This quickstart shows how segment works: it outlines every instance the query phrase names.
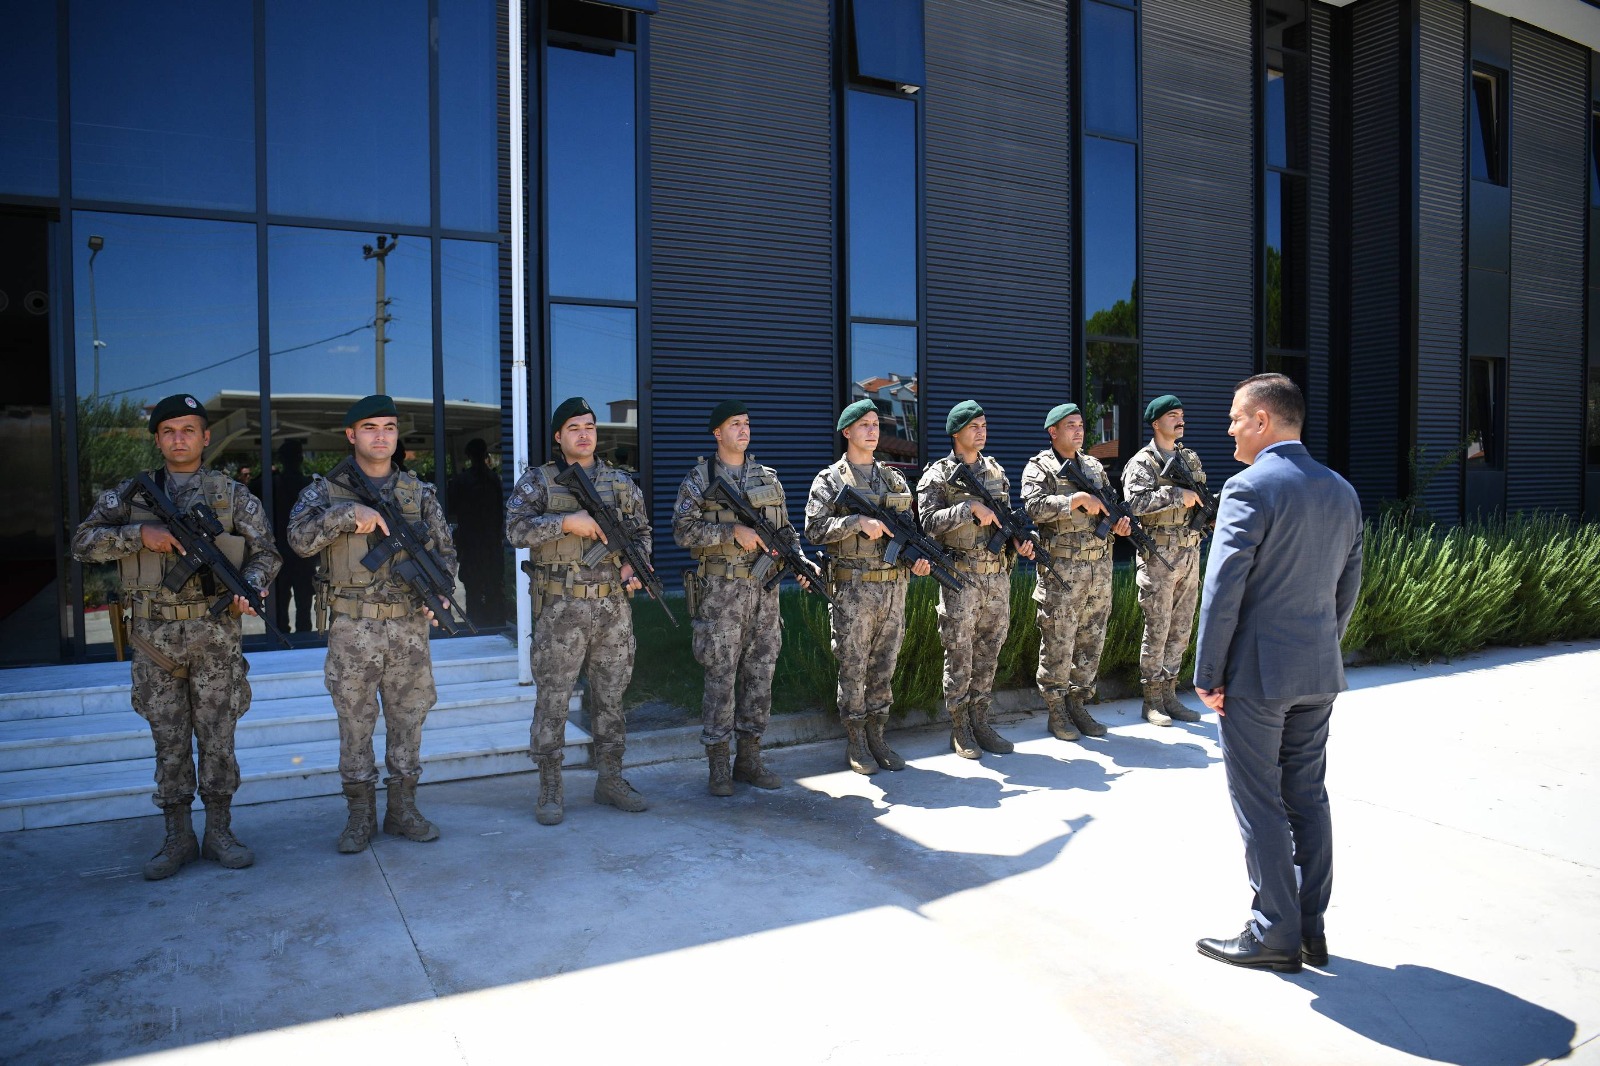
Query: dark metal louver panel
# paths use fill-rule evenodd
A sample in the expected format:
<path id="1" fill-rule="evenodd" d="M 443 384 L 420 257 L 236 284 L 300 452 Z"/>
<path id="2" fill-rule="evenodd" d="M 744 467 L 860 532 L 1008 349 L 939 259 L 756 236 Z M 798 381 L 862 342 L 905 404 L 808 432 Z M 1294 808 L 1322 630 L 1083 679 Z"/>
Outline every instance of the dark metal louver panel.
<path id="1" fill-rule="evenodd" d="M 670 523 L 677 487 L 696 457 L 715 449 L 704 423 L 710 408 L 721 398 L 740 397 L 752 408 L 752 454 L 777 469 L 785 485 L 792 518 L 799 522 L 812 476 L 835 456 L 836 337 L 832 184 L 832 81 L 828 3 L 817 1 L 772 3 L 767 0 L 681 0 L 652 22 L 650 59 L 652 378 L 645 386 L 652 413 L 651 454 L 657 563 L 669 575 L 688 561 L 671 541 Z"/>
<path id="2" fill-rule="evenodd" d="M 1072 370 L 1070 127 L 1066 6 L 1057 0 L 926 0 L 928 86 L 925 102 L 925 284 L 927 453 L 931 460 L 949 453 L 943 418 L 953 404 L 972 397 L 985 407 L 989 427 L 988 450 L 1000 460 L 1016 485 L 1026 458 L 1048 443 L 1040 425 L 1050 407 L 1067 399 L 1079 401 Z"/>
<path id="3" fill-rule="evenodd" d="M 1588 53 L 1582 48 L 1513 22 L 1511 89 L 1511 307 L 1508 400 L 1507 509 L 1576 512 L 1581 506 L 1584 344 L 1585 214 L 1588 210 L 1586 145 L 1589 110 Z"/>
<path id="4" fill-rule="evenodd" d="M 1424 471 L 1460 445 L 1464 433 L 1463 418 L 1466 211 L 1464 162 L 1465 110 L 1463 87 L 1467 61 L 1467 19 L 1465 6 L 1450 0 L 1422 0 L 1419 69 L 1418 279 L 1416 436 Z M 1460 518 L 1461 466 L 1459 462 L 1436 475 L 1425 489 L 1424 504 L 1436 520 L 1453 524 Z"/>
<path id="5" fill-rule="evenodd" d="M 1143 331 L 1141 401 L 1170 391 L 1184 400 L 1189 427 L 1185 441 L 1198 452 L 1216 484 L 1238 469 L 1225 428 L 1234 384 L 1254 371 L 1257 317 L 1254 80 L 1254 5 L 1246 0 L 1144 0 L 1142 11 L 1143 113 L 1141 288 Z"/>
<path id="6" fill-rule="evenodd" d="M 1329 460 L 1330 390 L 1330 198 L 1331 194 L 1333 87 L 1332 56 L 1332 10 L 1319 3 L 1310 4 L 1310 62 L 1308 212 L 1308 414 L 1303 438 L 1312 454 L 1323 461 Z"/>

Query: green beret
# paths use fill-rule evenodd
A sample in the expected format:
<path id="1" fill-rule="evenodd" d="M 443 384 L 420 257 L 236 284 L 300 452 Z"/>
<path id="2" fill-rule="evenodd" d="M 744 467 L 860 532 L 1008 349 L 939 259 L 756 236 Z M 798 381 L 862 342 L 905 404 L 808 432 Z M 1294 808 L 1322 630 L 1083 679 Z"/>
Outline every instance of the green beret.
<path id="1" fill-rule="evenodd" d="M 1170 411 L 1183 408 L 1183 404 L 1179 398 L 1171 394 L 1164 394 L 1150 401 L 1144 412 L 1144 420 L 1147 424 L 1152 423 Z"/>
<path id="2" fill-rule="evenodd" d="M 565 400 L 555 408 L 552 417 L 552 432 L 559 432 L 570 419 L 583 414 L 595 415 L 593 408 L 582 397 L 572 397 Z"/>
<path id="3" fill-rule="evenodd" d="M 874 413 L 877 409 L 875 403 L 870 399 L 864 398 L 849 405 L 842 411 L 836 425 L 836 430 L 841 431 L 852 425 L 869 413 Z"/>
<path id="4" fill-rule="evenodd" d="M 393 399 L 389 395 L 378 394 L 367 396 L 355 402 L 347 411 L 345 415 L 344 425 L 348 428 L 363 420 L 383 416 L 398 418 L 398 410 Z"/>
<path id="5" fill-rule="evenodd" d="M 1079 406 L 1073 403 L 1064 403 L 1052 408 L 1045 419 L 1044 428 L 1047 429 L 1055 425 L 1068 416 L 1074 414 L 1081 414 Z"/>
<path id="6" fill-rule="evenodd" d="M 947 416 L 946 425 L 947 434 L 954 435 L 975 419 L 983 415 L 983 409 L 976 401 L 966 400 L 955 405 Z"/>
<path id="7" fill-rule="evenodd" d="M 729 419 L 740 414 L 748 414 L 748 408 L 743 401 L 730 399 L 723 401 L 713 408 L 708 418 L 707 431 L 715 430 Z"/>
<path id="8" fill-rule="evenodd" d="M 209 417 L 204 407 L 197 398 L 189 394 L 177 394 L 162 399 L 152 409 L 148 424 L 149 431 L 154 434 L 159 424 L 168 419 L 192 415 L 198 415 L 206 425 L 209 425 Z"/>

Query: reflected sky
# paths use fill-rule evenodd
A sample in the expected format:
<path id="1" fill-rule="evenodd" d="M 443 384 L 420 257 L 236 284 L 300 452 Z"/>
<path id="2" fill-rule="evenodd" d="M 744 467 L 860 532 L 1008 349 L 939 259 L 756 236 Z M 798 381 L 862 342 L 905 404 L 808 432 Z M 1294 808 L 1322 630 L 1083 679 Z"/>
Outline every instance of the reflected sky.
<path id="1" fill-rule="evenodd" d="M 549 295 L 633 301 L 636 293 L 636 223 L 634 53 L 622 48 L 610 56 L 553 46 L 546 49 L 547 224 Z"/>
<path id="2" fill-rule="evenodd" d="M 463 400 L 500 406 L 501 396 L 498 266 L 498 247 L 491 243 L 449 240 L 442 242 L 441 277 L 441 324 L 445 398 L 451 401 Z"/>
<path id="3" fill-rule="evenodd" d="M 611 416 L 610 405 L 622 401 L 637 401 L 638 391 L 636 365 L 636 312 L 630 308 L 552 304 L 550 308 L 552 406 L 571 396 L 581 396 L 594 406 L 598 421 L 623 421 Z"/>
<path id="4" fill-rule="evenodd" d="M 1086 130 L 1137 139 L 1139 92 L 1136 62 L 1135 17 L 1133 12 L 1096 2 L 1086 2 L 1082 10 L 1082 40 L 1084 120 Z"/>
<path id="5" fill-rule="evenodd" d="M 917 321 L 916 200 L 916 109 L 912 100 L 852 89 L 847 94 L 847 177 L 849 312 L 852 316 Z"/>
<path id="6" fill-rule="evenodd" d="M 1130 299 L 1137 270 L 1137 149 L 1134 145 L 1092 137 L 1083 137 L 1083 200 L 1086 321 L 1122 300 Z"/>
<path id="7" fill-rule="evenodd" d="M 493 231 L 497 229 L 498 201 L 497 170 L 497 65 L 495 21 L 497 8 L 494 0 L 440 0 L 438 42 L 439 68 L 441 225 L 446 228 Z"/>
<path id="8" fill-rule="evenodd" d="M 6 3 L 4 10 L 6 42 L 5 62 L 0 63 L 0 193 L 43 196 L 56 195 L 58 182 L 56 15 L 54 2 Z"/>

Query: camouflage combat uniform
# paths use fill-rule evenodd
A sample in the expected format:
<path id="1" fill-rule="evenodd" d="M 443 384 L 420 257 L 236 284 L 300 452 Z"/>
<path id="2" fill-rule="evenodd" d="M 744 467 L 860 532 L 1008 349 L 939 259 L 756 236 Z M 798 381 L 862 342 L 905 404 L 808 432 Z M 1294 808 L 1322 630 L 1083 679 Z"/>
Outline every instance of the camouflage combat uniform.
<path id="1" fill-rule="evenodd" d="M 978 758 L 978 749 L 971 741 L 977 732 L 986 730 L 998 657 L 1010 626 L 1011 549 L 992 554 L 985 546 L 995 527 L 977 525 L 972 508 L 973 497 L 950 486 L 948 480 L 962 464 L 954 452 L 927 467 L 917 486 L 917 507 L 925 532 L 943 544 L 968 587 L 957 593 L 941 585 L 937 612 L 944 655 L 943 698 L 953 723 L 952 745 L 962 757 Z M 972 467 L 996 500 L 1009 505 L 1009 482 L 998 460 L 981 455 Z"/>
<path id="2" fill-rule="evenodd" d="M 535 626 L 530 662 L 537 686 L 534 717 L 530 733 L 530 754 L 541 769 L 540 821 L 553 825 L 561 819 L 560 777 L 569 699 L 586 662 L 596 767 L 602 772 L 595 796 L 602 802 L 601 787 L 614 778 L 618 782 L 626 732 L 622 698 L 633 672 L 635 649 L 631 609 L 621 578 L 621 557 L 614 551 L 587 567 L 581 557 L 598 542 L 562 532 L 562 520 L 581 509 L 577 497 L 554 481 L 561 468 L 551 463 L 529 468 L 518 481 L 506 506 L 506 537 L 513 548 L 531 548 L 531 589 Z M 642 491 L 626 473 L 596 458 L 589 475 L 598 491 L 649 554 L 652 546 L 651 529 Z M 645 809 L 641 800 L 622 809 Z"/>
<path id="3" fill-rule="evenodd" d="M 834 504 L 841 490 L 850 485 L 884 510 L 910 512 L 912 497 L 904 477 L 896 470 L 879 462 L 857 467 L 843 457 L 816 475 L 807 498 L 805 531 L 808 539 L 829 554 L 829 590 L 835 601 L 830 611 L 831 645 L 838 668 L 837 700 L 839 713 L 850 740 L 849 762 L 859 772 L 903 768 L 905 762 L 883 744 L 883 734 L 893 700 L 891 685 L 905 631 L 905 603 L 910 574 L 904 566 L 883 561 L 891 539 L 886 535 L 873 540 L 857 532 L 863 519 Z"/>
<path id="4" fill-rule="evenodd" d="M 154 804 L 169 813 L 180 812 L 185 824 L 197 787 L 209 813 L 214 808 L 226 810 L 240 782 L 234 747 L 235 724 L 252 702 L 247 663 L 241 652 L 241 623 L 229 610 L 214 618 L 207 611 L 221 590 L 209 591 L 210 576 L 198 573 L 174 593 L 160 586 L 179 554 L 151 552 L 142 546 L 141 525 L 160 522 L 134 495 L 132 478 L 103 494 L 72 538 L 72 556 L 85 563 L 116 561 L 135 643 L 131 665 L 133 707 L 150 725 L 156 749 Z M 203 501 L 216 513 L 224 532 L 216 543 L 257 589 L 269 588 L 282 563 L 261 504 L 244 486 L 208 468 L 189 475 L 173 475 L 162 469 L 151 476 L 181 511 Z M 179 673 L 171 673 L 138 646 L 143 641 L 177 665 Z M 197 744 L 199 755 L 198 783 L 192 749 Z"/>
<path id="5" fill-rule="evenodd" d="M 1183 489 L 1160 481 L 1159 473 L 1170 453 L 1161 453 L 1153 439 L 1131 457 L 1123 472 L 1124 497 L 1130 510 L 1138 516 L 1163 557 L 1173 566 L 1171 570 L 1154 561 L 1139 557 L 1136 564 L 1138 597 L 1144 620 L 1139 671 L 1143 685 L 1164 689 L 1163 702 L 1170 707 L 1171 696 L 1193 629 L 1199 592 L 1200 549 L 1202 534 L 1189 525 L 1193 510 L 1182 506 Z M 1179 446 L 1197 483 L 1204 484 L 1206 479 L 1197 454 Z"/>
<path id="6" fill-rule="evenodd" d="M 1036 523 L 1055 562 L 1052 567 L 1040 567 L 1034 595 L 1041 641 L 1036 682 L 1049 712 L 1051 732 L 1062 739 L 1076 739 L 1076 730 L 1102 736 L 1105 728 L 1091 718 L 1082 706 L 1095 697 L 1098 670 L 1112 604 L 1112 533 L 1097 538 L 1094 530 L 1106 517 L 1072 508 L 1070 500 L 1077 490 L 1061 476 L 1061 469 L 1070 461 L 1096 489 L 1108 488 L 1108 475 L 1097 459 L 1081 451 L 1071 460 L 1065 460 L 1051 447 L 1031 457 L 1025 468 L 1020 492 L 1024 507 Z M 1062 720 L 1064 715 L 1071 719 L 1072 729 Z"/>

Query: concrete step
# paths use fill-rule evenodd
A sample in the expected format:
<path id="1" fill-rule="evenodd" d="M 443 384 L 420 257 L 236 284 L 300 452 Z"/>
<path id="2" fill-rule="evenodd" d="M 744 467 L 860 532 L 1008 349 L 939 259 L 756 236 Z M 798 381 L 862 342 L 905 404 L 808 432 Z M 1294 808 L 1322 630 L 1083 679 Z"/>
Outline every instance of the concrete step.
<path id="1" fill-rule="evenodd" d="M 150 815 L 154 764 L 153 756 L 67 767 L 43 767 L 0 772 L 0 832 L 110 820 Z M 427 728 L 423 742 L 423 781 L 430 782 L 530 771 L 528 720 L 524 720 Z M 237 806 L 340 793 L 337 738 L 264 746 L 238 750 L 242 782 L 234 801 Z M 587 765 L 590 735 L 569 723 L 564 754 L 567 767 Z M 374 740 L 381 775 L 384 747 L 381 731 Z"/>

